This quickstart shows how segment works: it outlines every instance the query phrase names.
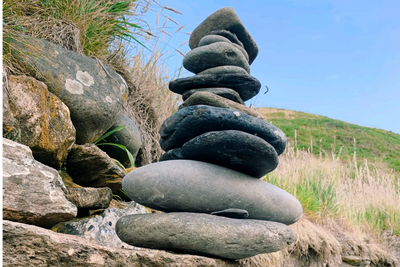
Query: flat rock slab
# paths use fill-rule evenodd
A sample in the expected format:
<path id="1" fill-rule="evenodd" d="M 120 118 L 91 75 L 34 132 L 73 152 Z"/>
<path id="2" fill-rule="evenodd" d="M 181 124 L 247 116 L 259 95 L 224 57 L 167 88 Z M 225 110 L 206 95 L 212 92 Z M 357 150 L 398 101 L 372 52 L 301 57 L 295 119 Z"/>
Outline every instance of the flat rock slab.
<path id="1" fill-rule="evenodd" d="M 204 46 L 198 47 L 191 51 L 186 54 L 183 60 L 183 66 L 188 70 L 194 73 L 198 73 L 204 70 L 215 67 L 228 65 L 237 66 L 243 68 L 248 73 L 250 73 L 250 68 L 247 60 L 242 51 L 231 43 L 223 42 L 218 42 L 216 43 L 212 43 Z"/>
<path id="2" fill-rule="evenodd" d="M 271 144 L 279 155 L 283 152 L 286 147 L 287 137 L 280 129 L 275 126 L 270 124 L 263 120 L 236 110 L 215 107 L 203 105 L 197 105 L 184 108 L 179 110 L 170 117 L 165 120 L 160 129 L 160 133 L 161 137 L 160 142 L 161 147 L 165 151 L 180 147 L 189 140 L 204 133 L 213 131 L 236 130 L 246 132 L 254 135 L 262 139 Z"/>
<path id="3" fill-rule="evenodd" d="M 174 80 L 170 82 L 169 87 L 170 90 L 176 93 L 181 94 L 188 90 L 200 88 L 219 87 L 226 87 L 234 90 L 239 93 L 240 96 L 243 101 L 247 101 L 259 93 L 261 86 L 260 81 L 254 77 L 249 75 L 242 75 L 235 73 L 237 74 L 206 74 L 183 78 Z"/>
<path id="4" fill-rule="evenodd" d="M 208 132 L 194 138 L 185 143 L 182 147 L 181 152 L 184 159 L 197 160 L 214 164 L 238 171 L 254 177 L 259 178 L 272 171 L 278 166 L 278 156 L 275 150 L 269 143 L 258 137 L 241 131 L 231 130 L 226 131 Z"/>
<path id="5" fill-rule="evenodd" d="M 215 87 L 217 88 L 202 88 L 194 89 L 186 91 L 182 94 L 182 99 L 185 101 L 192 95 L 197 92 L 208 92 L 225 98 L 240 104 L 244 104 L 243 100 L 241 99 L 239 94 L 235 91 L 229 88 L 221 88 Z"/>
<path id="6" fill-rule="evenodd" d="M 295 241 L 295 237 L 293 232 L 290 227 L 280 223 L 255 220 L 245 220 L 229 218 L 205 214 L 187 213 L 168 213 L 166 214 L 157 214 L 131 215 L 123 217 L 117 222 L 116 231 L 119 237 L 125 242 L 135 246 L 156 249 L 168 250 L 234 260 L 241 259 L 254 256 L 258 254 L 276 252 L 286 247 Z"/>
<path id="7" fill-rule="evenodd" d="M 291 224 L 297 221 L 302 215 L 302 207 L 296 198 L 285 191 L 271 184 L 239 172 L 212 164 L 190 160 L 171 160 L 150 164 L 136 169 L 127 174 L 123 180 L 122 184 L 124 192 L 133 200 L 147 207 L 158 210 L 169 212 L 187 212 L 210 213 L 231 208 L 247 210 L 251 219 L 274 221 L 286 224 Z"/>
<path id="8" fill-rule="evenodd" d="M 233 8 L 229 7 L 225 7 L 216 11 L 205 19 L 200 25 L 195 28 L 191 34 L 189 41 L 189 45 L 191 49 L 196 48 L 203 37 L 210 34 L 211 32 L 221 30 L 225 30 L 229 31 L 237 36 L 242 43 L 249 56 L 249 63 L 251 64 L 257 56 L 258 52 L 258 48 L 255 42 L 246 29 L 242 22 L 237 15 Z"/>
<path id="9" fill-rule="evenodd" d="M 253 109 L 249 108 L 244 105 L 235 102 L 215 94 L 205 91 L 199 91 L 191 95 L 184 103 L 179 106 L 179 110 L 180 109 L 191 106 L 198 105 L 206 105 L 223 108 L 228 108 L 240 111 L 249 115 L 262 119 L 264 119 L 264 117 Z"/>

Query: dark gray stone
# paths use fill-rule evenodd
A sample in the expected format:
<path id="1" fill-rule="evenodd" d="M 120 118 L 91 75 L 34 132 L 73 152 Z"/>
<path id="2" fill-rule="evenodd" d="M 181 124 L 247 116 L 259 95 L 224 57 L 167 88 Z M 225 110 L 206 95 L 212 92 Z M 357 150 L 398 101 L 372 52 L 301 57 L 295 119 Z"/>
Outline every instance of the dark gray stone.
<path id="1" fill-rule="evenodd" d="M 173 160 L 180 159 L 184 159 L 184 158 L 181 152 L 181 148 L 176 148 L 171 150 L 170 150 L 163 154 L 159 159 L 159 161 Z"/>
<path id="2" fill-rule="evenodd" d="M 135 246 L 194 254 L 235 260 L 250 257 L 258 254 L 276 252 L 286 247 L 295 241 L 295 237 L 293 232 L 290 227 L 279 223 L 256 220 L 248 220 L 234 219 L 204 214 L 182 213 L 169 213 L 167 214 L 154 214 L 132 215 L 123 217 L 117 222 L 116 229 L 117 235 L 125 242 Z"/>
<path id="3" fill-rule="evenodd" d="M 147 207 L 158 210 L 169 212 L 186 212 L 209 213 L 232 208 L 247 210 L 251 219 L 274 221 L 286 224 L 291 224 L 297 221 L 302 215 L 302 207 L 296 198 L 285 191 L 271 184 L 239 172 L 216 165 L 198 161 L 188 160 L 172 160 L 150 164 L 136 169 L 125 176 L 122 183 L 124 192 L 133 200 Z"/>
<path id="4" fill-rule="evenodd" d="M 226 87 L 234 90 L 239 93 L 240 96 L 243 101 L 246 101 L 257 95 L 261 87 L 259 80 L 252 76 L 248 75 L 241 75 L 236 73 L 234 74 L 206 74 L 183 78 L 177 79 L 170 82 L 169 87 L 170 90 L 176 93 L 181 94 L 188 90 L 200 88 L 219 87 Z"/>
<path id="5" fill-rule="evenodd" d="M 193 94 L 197 92 L 209 92 L 220 96 L 240 104 L 244 104 L 243 100 L 241 99 L 239 94 L 235 91 L 229 88 L 221 88 L 215 87 L 217 88 L 202 88 L 194 89 L 186 91 L 182 94 L 182 99 L 185 101 Z"/>
<path id="6" fill-rule="evenodd" d="M 116 121 L 121 113 L 123 105 L 127 98 L 128 90 L 126 83 L 121 76 L 112 69 L 95 59 L 70 51 L 41 39 L 37 39 L 32 37 L 27 37 L 19 41 L 8 39 L 13 45 L 12 54 L 17 58 L 19 63 L 26 68 L 30 75 L 43 82 L 48 86 L 48 90 L 55 95 L 69 108 L 72 122 L 76 130 L 76 144 L 92 143 L 105 133 Z"/>
<path id="7" fill-rule="evenodd" d="M 227 209 L 220 211 L 212 212 L 211 215 L 221 216 L 225 217 L 243 219 L 248 218 L 249 214 L 246 210 L 238 209 Z"/>
<path id="8" fill-rule="evenodd" d="M 257 178 L 259 178 L 272 171 L 278 166 L 278 156 L 274 148 L 264 140 L 254 135 L 239 131 L 231 130 L 225 130 L 227 131 L 208 132 L 194 138 L 185 143 L 182 147 L 181 151 L 183 158 L 201 161 L 211 163 L 241 172 Z"/>
<path id="9" fill-rule="evenodd" d="M 217 66 L 219 67 L 210 68 L 198 73 L 197 74 L 197 75 L 212 74 L 216 75 L 223 74 L 232 74 L 247 75 L 248 73 L 243 68 L 235 66 Z"/>
<path id="10" fill-rule="evenodd" d="M 263 120 L 236 110 L 215 107 L 203 105 L 197 106 L 192 106 L 181 109 L 165 120 L 160 130 L 160 144 L 163 150 L 166 151 L 179 147 L 191 139 L 204 133 L 213 131 L 236 130 L 245 132 L 259 137 L 271 144 L 279 155 L 285 150 L 287 138 L 281 130 L 275 126 L 270 124 Z"/>
<path id="11" fill-rule="evenodd" d="M 135 159 L 139 150 L 141 146 L 141 134 L 138 128 L 134 122 L 126 115 L 122 114 L 118 120 L 115 123 L 107 132 L 124 125 L 125 127 L 121 130 L 113 133 L 113 134 L 106 138 L 107 143 L 112 143 L 119 144 L 125 146 Z M 118 147 L 110 145 L 98 145 L 104 151 L 112 158 L 117 160 L 127 168 L 132 167 L 130 163 L 129 158 L 126 151 Z"/>
<path id="12" fill-rule="evenodd" d="M 225 7 L 217 11 L 209 16 L 198 26 L 194 29 L 190 36 L 189 43 L 190 48 L 193 49 L 197 47 L 200 41 L 205 35 L 209 35 L 214 31 L 226 30 L 236 35 L 239 40 L 243 43 L 243 45 L 249 56 L 249 63 L 251 64 L 257 56 L 258 52 L 258 48 L 255 42 L 250 35 L 237 15 L 234 10 L 230 7 Z"/>
<path id="13" fill-rule="evenodd" d="M 239 45 L 238 43 L 232 42 L 227 38 L 223 36 L 219 35 L 215 35 L 213 34 L 211 35 L 207 35 L 202 38 L 199 43 L 198 47 L 205 46 L 210 44 L 219 42 L 223 42 L 231 44 L 237 48 L 242 52 L 245 57 L 247 62 L 250 60 L 246 51 L 243 47 L 243 45 Z"/>
<path id="14" fill-rule="evenodd" d="M 244 46 L 242 42 L 237 38 L 236 34 L 233 33 L 229 31 L 225 30 L 216 30 L 211 32 L 210 31 L 210 35 L 219 35 L 226 38 L 231 42 L 236 44 L 244 48 Z"/>
<path id="15" fill-rule="evenodd" d="M 247 60 L 241 50 L 236 47 L 231 43 L 221 42 L 216 43 L 212 43 L 204 46 L 198 47 L 191 51 L 186 54 L 183 60 L 183 66 L 188 70 L 194 73 L 198 73 L 204 70 L 215 67 L 220 66 L 231 65 L 240 67 L 244 69 L 250 74 L 250 68 Z"/>

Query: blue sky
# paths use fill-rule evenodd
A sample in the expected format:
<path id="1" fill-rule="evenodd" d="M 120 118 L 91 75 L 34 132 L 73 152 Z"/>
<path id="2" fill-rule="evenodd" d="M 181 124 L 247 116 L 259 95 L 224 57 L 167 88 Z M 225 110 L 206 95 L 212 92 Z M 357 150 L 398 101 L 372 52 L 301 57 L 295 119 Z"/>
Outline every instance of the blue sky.
<path id="1" fill-rule="evenodd" d="M 260 94 L 245 103 L 247 105 L 282 108 L 322 115 L 360 125 L 388 130 L 400 134 L 400 1 L 396 0 L 369 1 L 345 0 L 324 1 L 320 0 L 309 1 L 281 0 L 277 1 L 259 0 L 226 0 L 210 1 L 159 0 L 160 5 L 166 5 L 180 11 L 182 16 L 166 11 L 162 11 L 181 25 L 187 24 L 182 30 L 171 37 L 166 36 L 161 46 L 168 55 L 166 61 L 172 73 L 179 67 L 183 59 L 174 49 L 178 49 L 184 53 L 191 51 L 187 43 L 181 46 L 190 37 L 184 32 L 190 32 L 208 16 L 222 7 L 232 6 L 259 47 L 259 54 L 251 66 L 251 74 L 261 81 L 263 86 Z M 174 33 L 178 26 L 168 21 L 169 32 Z M 146 19 L 152 26 L 155 21 L 155 14 L 149 15 Z M 269 92 L 264 94 L 265 85 L 269 87 Z M 185 76 L 194 75 L 186 70 Z M 160 17 L 160 25 L 165 20 Z"/>

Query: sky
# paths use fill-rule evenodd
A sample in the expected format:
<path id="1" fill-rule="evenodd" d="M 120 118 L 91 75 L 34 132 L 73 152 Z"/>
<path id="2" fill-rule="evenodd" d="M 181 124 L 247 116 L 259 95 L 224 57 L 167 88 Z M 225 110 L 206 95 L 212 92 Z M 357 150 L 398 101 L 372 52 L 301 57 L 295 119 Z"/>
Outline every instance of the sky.
<path id="1" fill-rule="evenodd" d="M 181 66 L 182 57 L 175 49 L 179 50 L 185 54 L 191 50 L 188 45 L 189 35 L 205 18 L 221 8 L 229 6 L 233 8 L 258 46 L 259 54 L 251 66 L 251 75 L 260 80 L 262 87 L 258 95 L 245 103 L 248 106 L 281 108 L 321 115 L 359 125 L 383 129 L 400 134 L 400 1 L 396 0 L 369 1 L 349 0 L 290 0 L 271 1 L 267 0 L 204 0 L 200 1 L 176 0 L 159 0 L 160 5 L 166 5 L 183 13 L 181 15 L 165 10 L 161 13 L 171 18 L 181 26 L 186 25 L 177 33 L 178 26 L 170 21 L 166 24 L 166 29 L 171 35 L 159 40 L 158 45 L 166 56 L 166 63 L 172 73 Z M 155 27 L 156 12 L 148 12 L 145 18 L 151 27 Z M 159 26 L 166 19 L 161 15 L 159 19 Z M 183 76 L 195 75 L 186 71 Z M 265 95 L 265 85 L 270 89 Z"/>

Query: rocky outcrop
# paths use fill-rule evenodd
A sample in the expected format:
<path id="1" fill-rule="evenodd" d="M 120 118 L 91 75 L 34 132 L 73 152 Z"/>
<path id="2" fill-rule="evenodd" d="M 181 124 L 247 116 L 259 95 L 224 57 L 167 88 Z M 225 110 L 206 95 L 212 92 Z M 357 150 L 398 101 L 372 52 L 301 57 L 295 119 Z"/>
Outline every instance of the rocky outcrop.
<path id="1" fill-rule="evenodd" d="M 60 99 L 53 94 L 49 92 L 46 85 L 31 77 L 23 76 L 13 76 L 11 74 L 8 78 L 8 98 L 11 116 L 18 122 L 18 130 L 19 134 L 15 141 L 23 144 L 29 146 L 36 160 L 58 169 L 66 158 L 68 153 L 75 141 L 75 129 L 71 121 L 69 109 Z"/>
<path id="2" fill-rule="evenodd" d="M 3 219 L 36 225 L 48 228 L 60 222 L 69 220 L 73 218 L 77 215 L 77 208 L 67 198 L 67 190 L 62 181 L 57 171 L 54 169 L 34 160 L 31 150 L 26 146 L 3 138 Z"/>

